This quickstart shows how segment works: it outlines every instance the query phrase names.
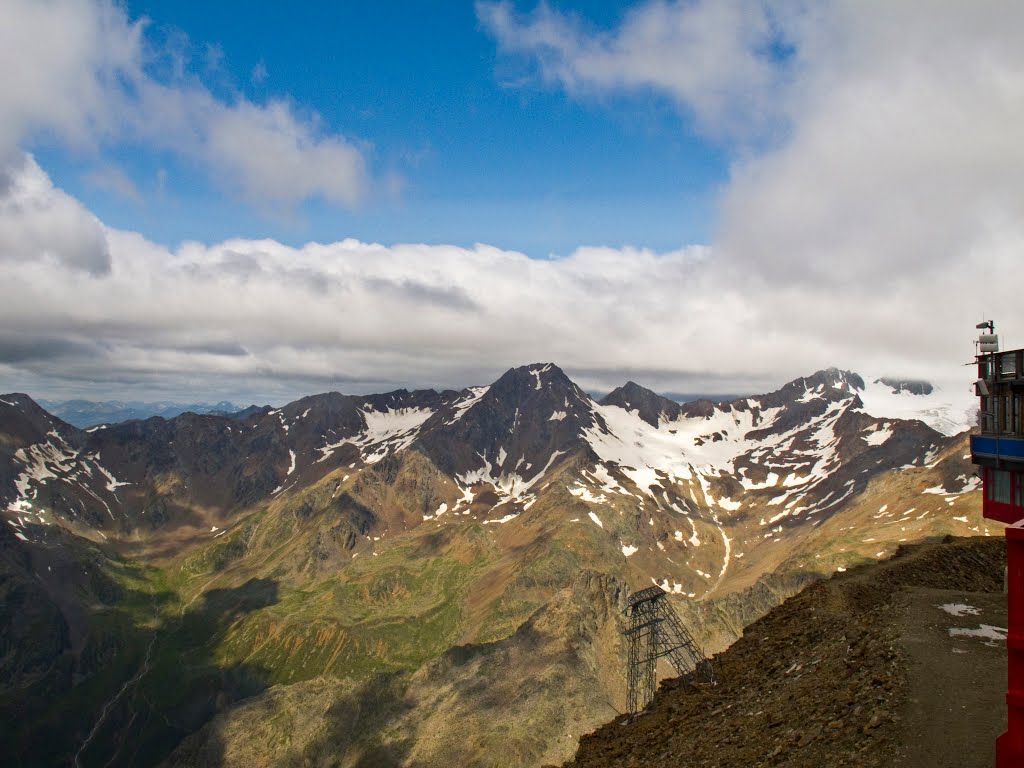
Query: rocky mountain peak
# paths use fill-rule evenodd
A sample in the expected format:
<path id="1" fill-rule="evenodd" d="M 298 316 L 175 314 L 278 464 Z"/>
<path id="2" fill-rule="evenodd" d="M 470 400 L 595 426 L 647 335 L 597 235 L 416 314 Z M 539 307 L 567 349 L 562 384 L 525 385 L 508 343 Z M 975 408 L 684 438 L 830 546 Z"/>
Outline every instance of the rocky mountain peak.
<path id="1" fill-rule="evenodd" d="M 859 375 L 850 371 L 840 369 L 832 367 L 816 372 L 803 380 L 808 387 L 814 387 L 821 386 L 827 389 L 837 390 L 842 393 L 853 394 L 864 389 L 865 385 L 863 378 Z"/>
<path id="2" fill-rule="evenodd" d="M 632 381 L 628 381 L 625 385 L 617 388 L 600 400 L 600 405 L 612 405 L 620 407 L 628 411 L 637 411 L 638 415 L 642 420 L 655 427 L 659 426 L 659 419 L 663 417 L 667 420 L 675 420 L 681 411 L 681 405 L 639 385 Z"/>
<path id="3" fill-rule="evenodd" d="M 552 363 L 536 363 L 509 369 L 491 385 L 489 393 L 492 396 L 505 396 L 513 394 L 525 397 L 537 397 L 532 393 L 543 393 L 554 396 L 561 392 L 568 393 L 578 393 L 578 388 L 560 368 Z"/>
<path id="4" fill-rule="evenodd" d="M 460 477 L 477 476 L 494 480 L 514 475 L 524 478 L 535 475 L 561 456 L 583 446 L 583 431 L 594 423 L 593 402 L 560 368 L 551 363 L 537 363 L 508 370 L 489 387 L 466 390 L 461 400 L 440 411 L 426 424 L 418 443 L 443 470 Z"/>
<path id="5" fill-rule="evenodd" d="M 0 418 L 3 424 L 3 431 L 18 444 L 43 440 L 48 432 L 55 431 L 65 439 L 69 439 L 78 432 L 75 428 L 47 412 L 27 394 L 19 393 L 0 394 Z"/>
<path id="6" fill-rule="evenodd" d="M 915 395 L 929 395 L 934 391 L 934 387 L 930 382 L 922 380 L 904 379 L 900 379 L 888 377 L 877 378 L 874 383 L 883 385 L 890 388 L 895 395 L 904 392 Z"/>

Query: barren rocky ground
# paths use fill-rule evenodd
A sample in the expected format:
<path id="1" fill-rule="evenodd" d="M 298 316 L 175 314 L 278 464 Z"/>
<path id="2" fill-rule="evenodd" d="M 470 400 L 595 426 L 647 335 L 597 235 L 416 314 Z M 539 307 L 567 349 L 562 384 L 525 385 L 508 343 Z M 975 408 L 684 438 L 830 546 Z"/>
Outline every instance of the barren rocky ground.
<path id="1" fill-rule="evenodd" d="M 1006 547 L 1001 539 L 947 539 L 943 542 L 901 548 L 891 560 L 858 568 L 807 588 L 749 627 L 739 641 L 714 659 L 719 680 L 717 687 L 699 687 L 668 679 L 646 712 L 630 721 L 621 716 L 582 739 L 575 759 L 565 765 L 578 768 L 687 766 L 725 768 L 851 766 L 970 767 L 992 765 L 994 737 L 1005 728 L 1005 646 L 998 628 L 1005 628 L 1005 601 L 1002 597 Z"/>

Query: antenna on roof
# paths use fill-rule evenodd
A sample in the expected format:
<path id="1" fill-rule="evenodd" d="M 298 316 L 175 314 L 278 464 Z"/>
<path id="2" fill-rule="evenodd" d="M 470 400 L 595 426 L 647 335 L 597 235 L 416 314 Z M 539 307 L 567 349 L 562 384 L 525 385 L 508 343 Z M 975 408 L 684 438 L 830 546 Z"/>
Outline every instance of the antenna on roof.
<path id="1" fill-rule="evenodd" d="M 977 356 L 988 354 L 994 354 L 998 352 L 998 337 L 995 333 L 994 320 L 987 320 L 976 324 L 976 329 L 989 332 L 980 334 L 977 343 Z"/>

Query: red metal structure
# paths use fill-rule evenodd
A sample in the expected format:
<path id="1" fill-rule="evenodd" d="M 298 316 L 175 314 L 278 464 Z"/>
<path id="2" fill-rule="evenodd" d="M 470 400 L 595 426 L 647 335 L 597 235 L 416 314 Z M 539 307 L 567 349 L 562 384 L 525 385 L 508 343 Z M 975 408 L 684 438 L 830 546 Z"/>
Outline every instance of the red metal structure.
<path id="1" fill-rule="evenodd" d="M 979 466 L 983 484 L 983 515 L 1010 525 L 1005 531 L 1007 550 L 1008 631 L 1007 636 L 1008 671 L 1007 700 L 1007 731 L 997 739 L 997 768 L 1024 768 L 1024 419 L 1024 350 L 999 352 L 992 322 L 977 326 L 990 331 L 979 340 L 977 391 L 980 398 L 981 434 L 971 437 L 972 461 Z"/>

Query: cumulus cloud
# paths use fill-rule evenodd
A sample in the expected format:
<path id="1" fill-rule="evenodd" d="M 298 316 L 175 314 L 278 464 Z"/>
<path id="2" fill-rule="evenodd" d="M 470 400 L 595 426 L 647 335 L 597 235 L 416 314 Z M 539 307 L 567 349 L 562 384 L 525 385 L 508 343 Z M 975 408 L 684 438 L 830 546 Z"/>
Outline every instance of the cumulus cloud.
<path id="1" fill-rule="evenodd" d="M 774 350 L 780 362 L 821 358 L 808 350 L 826 350 L 839 364 L 873 364 L 887 369 L 936 373 L 942 361 L 968 358 L 970 330 L 986 311 L 1020 344 L 1024 343 L 1013 277 L 1019 273 L 1024 239 L 1024 142 L 1024 52 L 1017 32 L 1024 24 L 1024 6 L 995 0 L 972 3 L 918 1 L 896 3 L 838 0 L 822 3 L 654 2 L 636 5 L 615 29 L 600 32 L 541 3 L 533 13 L 518 16 L 507 3 L 479 3 L 478 15 L 506 55 L 534 60 L 544 81 L 573 95 L 645 88 L 665 93 L 734 156 L 729 181 L 722 189 L 709 286 L 736 290 L 756 319 L 745 342 L 734 319 L 724 318 L 723 351 L 746 357 L 762 348 Z"/>
<path id="2" fill-rule="evenodd" d="M 53 186 L 49 178 L 31 157 L 22 157 L 20 166 L 10 166 L 0 182 L 0 263 L 42 266 L 52 264 L 94 274 L 105 274 L 110 269 L 110 257 L 102 224 L 75 199 Z"/>
<path id="3" fill-rule="evenodd" d="M 93 150 L 113 141 L 133 141 L 171 151 L 205 168 L 215 182 L 257 204 L 294 204 L 316 196 L 336 204 L 353 205 L 363 197 L 370 183 L 362 148 L 348 138 L 325 128 L 315 114 L 306 114 L 286 100 L 276 99 L 259 105 L 239 94 L 223 100 L 179 65 L 164 76 L 156 76 L 154 63 L 175 53 L 157 49 L 146 38 L 144 20 L 132 20 L 110 0 L 6 0 L 0 35 L 0 109 L 0 165 L 17 162 L 24 142 L 49 139 Z"/>
<path id="4" fill-rule="evenodd" d="M 693 246 L 662 253 L 636 248 L 581 247 L 567 257 L 542 261 L 496 247 L 410 244 L 384 245 L 351 240 L 293 248 L 271 240 L 231 240 L 216 244 L 186 243 L 171 251 L 135 233 L 103 228 L 91 218 L 108 260 L 104 269 L 88 269 L 71 257 L 0 259 L 0 388 L 54 396 L 212 398 L 281 402 L 319 390 L 380 391 L 405 386 L 459 387 L 491 381 L 508 367 L 534 361 L 556 361 L 590 391 L 605 392 L 631 378 L 665 392 L 751 394 L 829 365 L 847 366 L 866 374 L 915 376 L 968 390 L 972 327 L 979 307 L 998 307 L 997 318 L 1010 319 L 1019 299 L 1014 280 L 981 281 L 973 273 L 981 263 L 1013 276 L 1024 245 L 1024 235 L 1006 232 L 952 269 L 934 272 L 917 292 L 880 274 L 875 291 L 856 296 L 813 290 L 799 281 L 768 281 L 724 265 L 713 247 Z M 27 161 L 9 189 L 35 188 L 67 205 L 78 205 L 51 185 L 35 164 Z"/>
<path id="5" fill-rule="evenodd" d="M 564 259 L 542 261 L 482 244 L 472 248 L 417 244 L 381 245 L 350 240 L 292 248 L 270 240 L 232 240 L 213 245 L 187 243 L 172 252 L 134 233 L 105 229 L 102 235 L 111 259 L 108 273 L 84 276 L 68 262 L 27 260 L 0 262 L 0 323 L 9 339 L 38 340 L 40 355 L 25 355 L 26 344 L 9 345 L 0 379 L 10 383 L 48 376 L 51 388 L 58 379 L 148 387 L 160 382 L 222 393 L 265 393 L 291 381 L 289 396 L 355 381 L 363 389 L 405 385 L 461 386 L 490 380 L 509 366 L 546 358 L 588 370 L 628 363 L 664 367 L 665 352 L 692 346 L 692 334 L 710 335 L 717 320 L 706 311 L 732 302 L 734 315 L 743 313 L 739 298 L 703 291 L 708 253 L 699 246 L 662 254 L 640 249 L 582 248 Z M 694 361 L 681 357 L 666 367 L 687 371 Z M 699 321 L 680 322 L 689 313 Z"/>

